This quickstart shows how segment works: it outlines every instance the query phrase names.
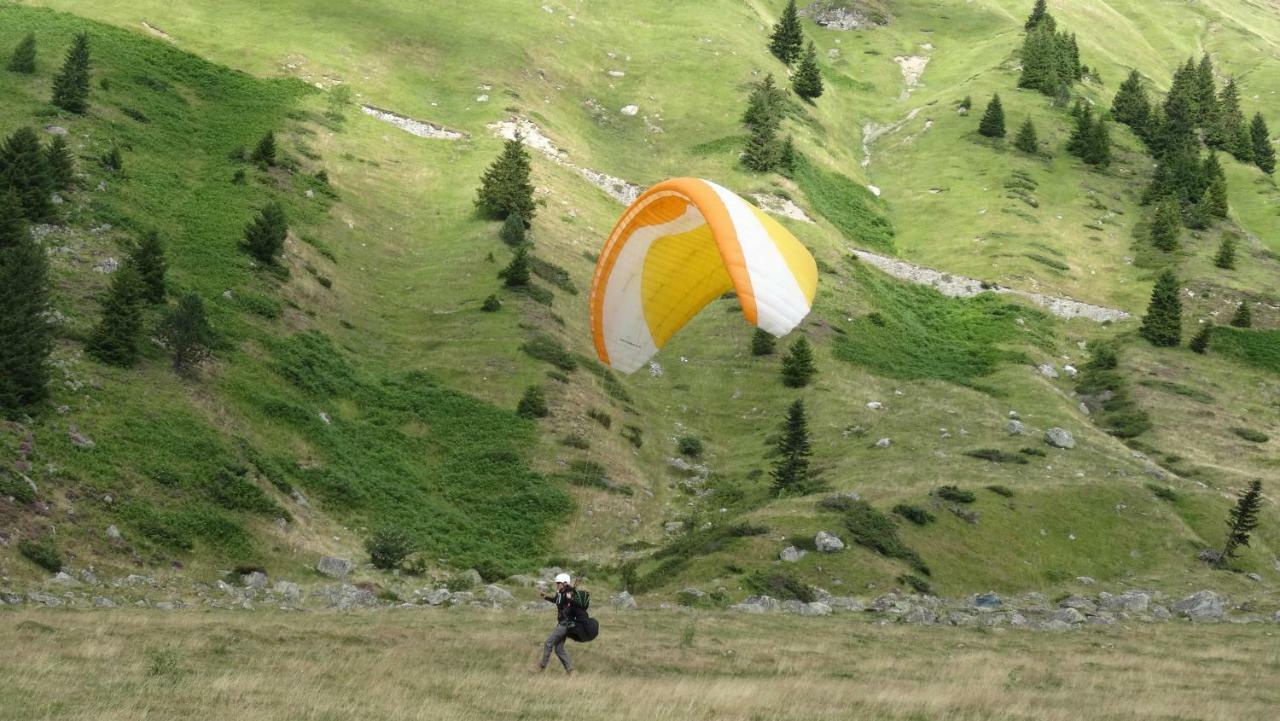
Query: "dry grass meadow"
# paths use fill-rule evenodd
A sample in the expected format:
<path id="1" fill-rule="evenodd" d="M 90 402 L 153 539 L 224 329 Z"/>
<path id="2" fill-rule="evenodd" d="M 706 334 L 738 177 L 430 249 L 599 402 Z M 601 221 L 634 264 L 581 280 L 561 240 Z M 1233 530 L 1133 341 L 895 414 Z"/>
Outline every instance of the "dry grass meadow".
<path id="1" fill-rule="evenodd" d="M 881 625 L 850 617 L 817 619 L 653 612 L 602 615 L 602 635 L 596 643 L 570 647 L 580 672 L 570 679 L 554 667 L 541 676 L 532 673 L 537 646 L 550 625 L 545 614 L 469 611 L 389 611 L 356 614 L 131 610 L 75 611 L 24 609 L 0 614 L 0 719 L 67 719 L 105 721 L 132 719 L 342 720 L 405 719 L 578 719 L 771 721 L 789 719 L 897 719 L 1189 720 L 1224 721 L 1273 718 L 1280 705 L 1280 645 L 1273 625 L 1168 625 L 1095 628 L 1065 634 Z"/>

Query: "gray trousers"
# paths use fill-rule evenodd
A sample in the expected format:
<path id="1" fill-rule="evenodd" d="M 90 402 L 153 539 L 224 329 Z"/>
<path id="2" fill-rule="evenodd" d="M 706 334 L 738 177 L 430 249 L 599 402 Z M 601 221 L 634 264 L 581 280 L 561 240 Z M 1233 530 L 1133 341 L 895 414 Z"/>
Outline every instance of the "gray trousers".
<path id="1" fill-rule="evenodd" d="M 549 661 L 550 655 L 553 650 L 567 672 L 572 670 L 572 662 L 565 649 L 565 644 L 569 628 L 558 624 L 545 641 L 543 651 L 540 668 L 545 668 Z"/>

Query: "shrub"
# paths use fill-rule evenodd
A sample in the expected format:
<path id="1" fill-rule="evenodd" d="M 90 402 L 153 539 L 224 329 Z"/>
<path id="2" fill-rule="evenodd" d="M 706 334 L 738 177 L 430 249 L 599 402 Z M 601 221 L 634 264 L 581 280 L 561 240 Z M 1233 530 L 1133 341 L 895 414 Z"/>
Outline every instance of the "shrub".
<path id="1" fill-rule="evenodd" d="M 999 463 L 1026 464 L 1029 462 L 1025 456 L 1015 453 L 1011 453 L 995 449 L 985 448 L 987 449 L 977 449 L 964 452 L 964 455 L 974 458 Z"/>
<path id="2" fill-rule="evenodd" d="M 546 417 L 549 413 L 545 397 L 541 389 L 536 386 L 530 386 L 525 391 L 517 406 L 516 413 L 523 418 L 532 419 Z"/>
<path id="3" fill-rule="evenodd" d="M 482 303 L 481 310 L 485 312 L 495 312 L 501 309 L 502 304 L 495 294 L 491 294 Z"/>
<path id="4" fill-rule="evenodd" d="M 906 504 L 898 504 L 891 510 L 916 525 L 923 526 L 935 521 L 936 517 L 926 510 L 918 506 Z"/>
<path id="5" fill-rule="evenodd" d="M 521 351 L 536 359 L 541 360 L 565 371 L 574 371 L 577 367 L 577 362 L 571 353 L 555 338 L 540 332 L 520 346 Z"/>
<path id="6" fill-rule="evenodd" d="M 731 537 L 749 537 L 765 535 L 769 532 L 768 527 L 761 524 L 739 523 L 727 527 L 725 534 Z"/>
<path id="7" fill-rule="evenodd" d="M 1266 443 L 1270 438 L 1263 433 L 1253 429 L 1238 427 L 1233 427 L 1229 430 L 1242 439 L 1255 443 Z"/>
<path id="8" fill-rule="evenodd" d="M 0 472 L 0 497 L 9 496 L 13 497 L 18 503 L 25 504 L 30 504 L 36 500 L 36 493 L 30 485 L 23 480 L 15 477 L 6 472 Z"/>
<path id="9" fill-rule="evenodd" d="M 1007 487 L 1000 485 L 989 485 L 984 488 L 1000 496 L 1007 498 L 1011 498 L 1015 495 L 1013 491 Z"/>
<path id="10" fill-rule="evenodd" d="M 1147 488 L 1157 497 L 1163 500 L 1171 502 L 1177 502 L 1180 498 L 1176 491 L 1171 487 L 1148 483 Z"/>
<path id="11" fill-rule="evenodd" d="M 569 447 L 586 450 L 590 448 L 590 444 L 589 440 L 578 434 L 574 433 L 564 436 L 560 441 L 562 445 Z"/>
<path id="12" fill-rule="evenodd" d="M 627 425 L 622 428 L 621 433 L 636 449 L 641 448 L 643 444 L 642 430 L 638 427 L 634 425 Z"/>
<path id="13" fill-rule="evenodd" d="M 1019 453 L 1029 456 L 1045 457 L 1047 454 L 1043 449 L 1034 447 L 1026 447 L 1019 450 Z"/>
<path id="14" fill-rule="evenodd" d="M 571 295 L 577 295 L 579 290 L 570 277 L 568 271 L 561 267 L 531 255 L 528 259 L 530 269 L 534 275 Z"/>
<path id="15" fill-rule="evenodd" d="M 817 504 L 820 509 L 841 512 L 849 511 L 857 501 L 855 496 L 848 494 L 833 494 L 822 499 Z"/>
<path id="16" fill-rule="evenodd" d="M 794 599 L 808 604 L 816 600 L 814 589 L 802 581 L 787 573 L 778 572 L 770 573 L 756 571 L 743 579 L 743 585 L 757 594 L 766 595 L 779 599 L 786 600 Z"/>
<path id="17" fill-rule="evenodd" d="M 406 557 L 415 550 L 410 536 L 402 529 L 392 526 L 384 526 L 375 530 L 365 542 L 365 549 L 369 553 L 371 561 L 376 568 L 387 570 L 397 568 Z"/>
<path id="18" fill-rule="evenodd" d="M 611 428 L 612 420 L 611 416 L 607 413 L 601 410 L 593 408 L 587 412 L 587 416 L 598 423 L 598 424 L 607 429 Z"/>
<path id="19" fill-rule="evenodd" d="M 935 489 L 934 494 L 940 498 L 957 503 L 962 503 L 967 504 L 976 501 L 976 495 L 971 491 L 960 489 L 953 485 L 946 485 Z"/>
<path id="20" fill-rule="evenodd" d="M 905 574 L 897 577 L 896 581 L 900 584 L 911 587 L 917 593 L 928 595 L 933 595 L 934 591 L 928 581 L 917 576 L 909 574 Z"/>
<path id="21" fill-rule="evenodd" d="M 452 592 L 463 592 L 471 590 L 474 586 L 474 582 L 472 578 L 469 574 L 456 574 L 447 579 L 445 585 L 448 590 Z"/>
<path id="22" fill-rule="evenodd" d="M 751 354 L 754 356 L 761 356 L 773 354 L 775 349 L 776 341 L 774 336 L 760 328 L 756 328 L 752 336 L 750 347 Z"/>
<path id="23" fill-rule="evenodd" d="M 918 571 L 927 576 L 932 574 L 921 558 L 898 538 L 897 529 L 891 520 L 864 501 L 854 501 L 845 515 L 845 525 L 850 534 L 850 540 L 885 556 L 905 561 Z"/>
<path id="24" fill-rule="evenodd" d="M 701 456 L 703 452 L 703 444 L 699 438 L 690 436 L 685 436 L 678 439 L 677 446 L 680 453 L 691 458 L 697 458 Z"/>
<path id="25" fill-rule="evenodd" d="M 60 553 L 48 538 L 35 542 L 24 539 L 19 542 L 18 549 L 21 555 L 42 568 L 52 573 L 58 573 L 62 568 L 63 562 Z"/>

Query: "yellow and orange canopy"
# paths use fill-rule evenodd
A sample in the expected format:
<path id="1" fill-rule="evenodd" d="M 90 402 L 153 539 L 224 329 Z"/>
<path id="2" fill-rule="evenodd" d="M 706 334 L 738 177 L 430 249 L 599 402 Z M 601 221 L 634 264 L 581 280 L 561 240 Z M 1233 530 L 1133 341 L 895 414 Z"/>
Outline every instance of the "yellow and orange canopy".
<path id="1" fill-rule="evenodd" d="M 776 221 L 735 194 L 708 180 L 678 177 L 658 184 L 643 193 L 622 215 L 599 256 L 590 293 L 590 316 L 596 352 L 602 362 L 627 374 L 640 368 L 682 327 L 705 306 L 729 290 L 735 290 L 747 321 L 776 336 L 786 335 L 809 313 L 817 286 L 817 267 L 806 247 Z"/>

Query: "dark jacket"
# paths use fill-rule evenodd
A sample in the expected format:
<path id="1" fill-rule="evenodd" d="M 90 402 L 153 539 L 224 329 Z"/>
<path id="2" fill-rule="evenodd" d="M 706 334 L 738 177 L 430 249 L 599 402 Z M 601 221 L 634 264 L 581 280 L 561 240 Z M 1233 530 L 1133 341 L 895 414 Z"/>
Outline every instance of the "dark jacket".
<path id="1" fill-rule="evenodd" d="M 568 586 L 565 590 L 550 596 L 543 596 L 544 600 L 554 603 L 557 608 L 557 620 L 560 625 L 572 628 L 583 614 L 583 610 L 578 604 L 572 587 Z"/>

